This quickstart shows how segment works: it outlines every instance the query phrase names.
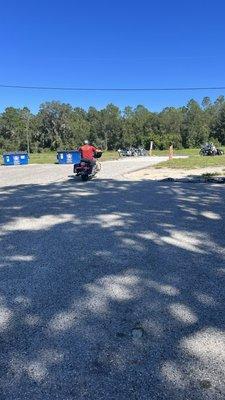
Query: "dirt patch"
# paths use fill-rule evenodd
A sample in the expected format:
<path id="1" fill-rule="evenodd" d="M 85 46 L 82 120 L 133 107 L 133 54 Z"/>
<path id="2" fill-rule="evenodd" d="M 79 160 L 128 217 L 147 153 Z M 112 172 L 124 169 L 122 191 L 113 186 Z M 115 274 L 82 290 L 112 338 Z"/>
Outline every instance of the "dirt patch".
<path id="1" fill-rule="evenodd" d="M 150 167 L 131 173 L 125 175 L 126 178 L 132 180 L 136 181 L 143 180 L 165 180 L 167 179 L 172 181 L 182 179 L 191 180 L 195 179 L 206 180 L 206 175 L 208 180 L 219 180 L 220 177 L 225 178 L 225 171 L 224 167 L 210 167 L 198 169 L 186 170 L 174 169 L 166 168 L 158 169 L 153 167 Z"/>

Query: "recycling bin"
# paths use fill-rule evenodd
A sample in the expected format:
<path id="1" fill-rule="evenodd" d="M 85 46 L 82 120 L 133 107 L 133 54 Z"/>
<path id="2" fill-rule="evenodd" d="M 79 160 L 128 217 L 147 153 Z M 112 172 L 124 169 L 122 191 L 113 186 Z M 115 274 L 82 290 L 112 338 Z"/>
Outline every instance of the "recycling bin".
<path id="1" fill-rule="evenodd" d="M 4 165 L 8 166 L 17 165 L 27 165 L 29 162 L 29 156 L 27 152 L 10 152 L 6 153 L 7 152 L 3 153 L 3 161 Z"/>
<path id="2" fill-rule="evenodd" d="M 73 150 L 69 151 L 58 151 L 57 154 L 57 160 L 59 164 L 79 164 L 81 159 L 81 156 L 79 151 L 77 150 Z"/>

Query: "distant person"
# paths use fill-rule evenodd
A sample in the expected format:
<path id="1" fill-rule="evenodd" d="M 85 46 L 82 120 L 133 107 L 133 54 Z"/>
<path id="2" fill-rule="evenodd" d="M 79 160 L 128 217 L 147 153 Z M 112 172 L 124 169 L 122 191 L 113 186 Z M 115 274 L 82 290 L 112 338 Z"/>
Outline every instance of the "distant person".
<path id="1" fill-rule="evenodd" d="M 92 170 L 93 171 L 96 167 L 96 161 L 94 157 L 95 154 L 98 149 L 94 146 L 90 144 L 88 140 L 85 140 L 83 145 L 78 149 L 81 154 L 81 161 L 88 163 L 91 166 Z"/>

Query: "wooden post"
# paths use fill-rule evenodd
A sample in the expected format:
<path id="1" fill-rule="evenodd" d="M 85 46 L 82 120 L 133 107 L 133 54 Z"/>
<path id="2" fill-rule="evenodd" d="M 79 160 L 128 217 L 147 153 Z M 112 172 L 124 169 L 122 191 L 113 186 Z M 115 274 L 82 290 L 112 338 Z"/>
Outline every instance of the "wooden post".
<path id="1" fill-rule="evenodd" d="M 169 148 L 169 160 L 172 160 L 173 158 L 173 144 L 171 144 Z"/>
<path id="2" fill-rule="evenodd" d="M 153 146 L 153 141 L 151 141 L 150 144 L 150 151 L 149 152 L 150 156 L 152 156 Z"/>

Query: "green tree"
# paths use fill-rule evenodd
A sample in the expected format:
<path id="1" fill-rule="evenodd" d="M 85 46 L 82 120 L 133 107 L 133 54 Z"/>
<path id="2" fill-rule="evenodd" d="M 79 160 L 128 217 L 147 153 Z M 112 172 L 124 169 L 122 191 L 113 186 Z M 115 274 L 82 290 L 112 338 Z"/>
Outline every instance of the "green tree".
<path id="1" fill-rule="evenodd" d="M 214 125 L 213 130 L 214 135 L 218 140 L 221 144 L 225 145 L 225 103 L 223 104 L 222 104 L 218 113 L 217 118 Z"/>
<path id="2" fill-rule="evenodd" d="M 98 146 L 104 147 L 105 145 L 105 136 L 103 130 L 103 126 L 102 113 L 95 108 L 91 106 L 88 110 L 86 117 L 88 122 L 89 122 L 89 138 L 90 142 Z"/>
<path id="3" fill-rule="evenodd" d="M 210 131 L 208 126 L 204 118 L 204 113 L 199 105 L 196 101 L 192 99 L 188 103 L 184 111 L 184 117 L 182 133 L 182 140 L 185 147 L 198 147 L 209 139 L 209 135 Z"/>
<path id="4" fill-rule="evenodd" d="M 74 108 L 70 105 L 54 101 L 42 104 L 37 115 L 32 115 L 28 108 L 21 108 L 8 107 L 0 115 L 0 150 L 26 150 L 28 145 L 28 138 L 31 151 L 38 151 L 61 148 L 75 148 L 88 138 L 93 143 L 109 149 L 116 149 L 122 146 L 144 146 L 147 150 L 152 139 L 157 147 L 163 149 L 168 148 L 170 142 L 173 142 L 175 147 L 197 147 L 208 140 L 225 143 L 224 123 L 225 105 L 225 96 L 219 96 L 213 104 L 208 96 L 203 98 L 201 106 L 194 100 L 190 100 L 186 107 L 178 108 L 168 107 L 158 113 L 152 112 L 141 104 L 134 108 L 127 106 L 122 113 L 117 106 L 110 104 L 101 110 L 91 107 L 86 111 L 79 107 Z"/>
<path id="5" fill-rule="evenodd" d="M 156 114 L 151 113 L 147 108 L 139 104 L 134 110 L 130 107 L 126 107 L 123 114 L 123 140 L 125 145 L 142 146 L 149 148 L 150 140 L 152 140 L 152 136 L 154 131 L 158 130 L 157 124 L 157 118 Z"/>
<path id="6" fill-rule="evenodd" d="M 116 106 L 112 104 L 109 104 L 105 109 L 101 110 L 102 123 L 101 136 L 104 136 L 105 148 L 108 149 L 116 149 L 120 147 L 122 142 L 122 122 L 120 109 Z"/>
<path id="7" fill-rule="evenodd" d="M 181 108 L 175 109 L 177 108 L 171 107 L 167 107 L 159 114 L 160 124 L 160 133 L 164 133 L 167 134 L 171 132 L 178 134 L 182 133 L 181 132 L 183 120 L 183 113 Z"/>
<path id="8" fill-rule="evenodd" d="M 45 103 L 40 106 L 40 110 L 37 117 L 38 125 L 37 137 L 36 138 L 41 144 L 42 148 L 50 148 L 51 150 L 55 150 L 60 147 L 67 143 L 68 137 L 70 137 L 71 124 L 72 107 L 68 104 L 61 104 L 63 103 L 53 101 Z"/>
<path id="9" fill-rule="evenodd" d="M 0 120 L 0 145 L 4 151 L 5 150 L 10 151 L 27 150 L 27 136 L 29 128 L 27 118 L 31 121 L 33 117 L 28 108 L 21 109 L 12 107 L 8 107 L 1 115 Z"/>
<path id="10" fill-rule="evenodd" d="M 81 108 L 75 108 L 71 114 L 70 117 L 69 124 L 69 128 L 66 133 L 64 141 L 64 144 L 68 147 L 72 148 L 76 147 L 80 145 L 84 142 L 84 140 L 89 138 L 90 134 L 90 124 L 87 119 L 86 114 L 86 112 Z"/>

